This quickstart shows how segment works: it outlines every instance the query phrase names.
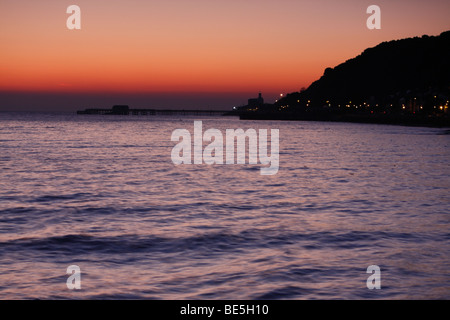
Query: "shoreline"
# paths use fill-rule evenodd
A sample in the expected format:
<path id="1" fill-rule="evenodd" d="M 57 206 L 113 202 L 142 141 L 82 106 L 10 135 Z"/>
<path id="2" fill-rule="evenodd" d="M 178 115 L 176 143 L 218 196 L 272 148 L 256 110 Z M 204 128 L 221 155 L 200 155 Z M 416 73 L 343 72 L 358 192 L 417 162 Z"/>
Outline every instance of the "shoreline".
<path id="1" fill-rule="evenodd" d="M 317 113 L 298 113 L 276 112 L 242 112 L 238 114 L 240 120 L 267 120 L 294 121 L 309 121 L 332 122 L 364 123 L 369 124 L 382 124 L 421 127 L 450 128 L 450 117 L 426 117 L 418 115 L 400 115 L 370 114 L 339 114 Z"/>

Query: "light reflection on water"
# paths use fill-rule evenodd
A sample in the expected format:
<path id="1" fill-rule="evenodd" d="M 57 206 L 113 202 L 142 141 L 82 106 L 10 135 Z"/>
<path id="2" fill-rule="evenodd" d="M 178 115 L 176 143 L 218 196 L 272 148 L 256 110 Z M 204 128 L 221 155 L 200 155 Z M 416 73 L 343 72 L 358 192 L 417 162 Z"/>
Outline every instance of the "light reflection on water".
<path id="1" fill-rule="evenodd" d="M 241 121 L 234 118 L 203 118 L 203 129 L 271 128 L 280 129 L 280 170 L 276 176 L 260 176 L 259 166 L 241 165 L 208 165 L 173 166 L 170 156 L 174 143 L 169 140 L 173 129 L 184 128 L 193 131 L 193 121 L 200 119 L 188 117 L 111 117 L 64 115 L 10 114 L 2 113 L 0 120 L 0 298 L 148 298 L 171 299 L 285 299 L 385 298 L 394 299 L 449 298 L 449 188 L 450 137 L 441 129 L 359 124 L 309 122 L 263 122 Z M 66 288 L 66 268 L 73 264 L 80 265 L 82 273 L 82 291 L 72 292 Z M 382 290 L 371 291 L 366 288 L 367 266 L 380 265 L 382 276 Z"/>

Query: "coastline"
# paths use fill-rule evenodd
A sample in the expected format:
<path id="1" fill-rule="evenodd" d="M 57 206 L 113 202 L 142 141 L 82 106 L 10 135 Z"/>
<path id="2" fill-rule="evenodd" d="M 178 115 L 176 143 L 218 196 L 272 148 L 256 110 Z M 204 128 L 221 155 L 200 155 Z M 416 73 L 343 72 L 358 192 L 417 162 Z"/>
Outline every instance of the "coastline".
<path id="1" fill-rule="evenodd" d="M 339 114 L 320 112 L 269 112 L 240 112 L 238 113 L 240 120 L 271 120 L 294 121 L 313 121 L 336 122 L 364 123 L 373 124 L 382 124 L 408 126 L 445 128 L 450 128 L 450 118 L 445 116 L 439 117 L 430 117 L 418 115 L 406 115 L 368 114 Z"/>

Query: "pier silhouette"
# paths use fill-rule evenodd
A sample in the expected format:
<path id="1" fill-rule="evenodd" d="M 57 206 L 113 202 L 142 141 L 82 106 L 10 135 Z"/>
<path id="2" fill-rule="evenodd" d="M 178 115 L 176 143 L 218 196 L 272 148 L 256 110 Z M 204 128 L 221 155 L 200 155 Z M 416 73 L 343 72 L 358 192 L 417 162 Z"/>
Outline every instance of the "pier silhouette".
<path id="1" fill-rule="evenodd" d="M 126 105 L 114 105 L 111 109 L 99 108 L 90 108 L 76 112 L 80 115 L 165 115 L 169 116 L 174 115 L 185 115 L 204 116 L 225 115 L 230 111 L 218 110 L 184 110 L 176 109 L 178 110 L 166 109 L 150 109 L 134 108 L 130 108 Z"/>

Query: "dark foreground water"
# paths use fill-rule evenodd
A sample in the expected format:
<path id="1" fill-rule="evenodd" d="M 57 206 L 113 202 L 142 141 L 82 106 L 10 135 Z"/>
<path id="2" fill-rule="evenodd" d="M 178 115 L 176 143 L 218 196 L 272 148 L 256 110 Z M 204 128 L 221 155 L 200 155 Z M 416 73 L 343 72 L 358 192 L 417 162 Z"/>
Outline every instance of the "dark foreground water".
<path id="1" fill-rule="evenodd" d="M 231 118 L 203 118 L 203 129 L 275 128 L 280 130 L 280 170 L 276 176 L 261 176 L 258 165 L 173 166 L 170 156 L 174 143 L 170 140 L 173 129 L 184 128 L 193 131 L 193 118 L 14 114 L 2 113 L 0 117 L 0 299 L 40 298 L 68 298 L 249 299 L 450 299 L 450 293 L 450 160 L 450 137 L 444 129 L 419 128 L 379 125 L 309 122 L 246 122 Z M 81 291 L 70 291 L 66 285 L 68 265 L 78 265 L 81 269 Z M 368 290 L 366 268 L 377 264 L 381 269 L 381 290 Z"/>

